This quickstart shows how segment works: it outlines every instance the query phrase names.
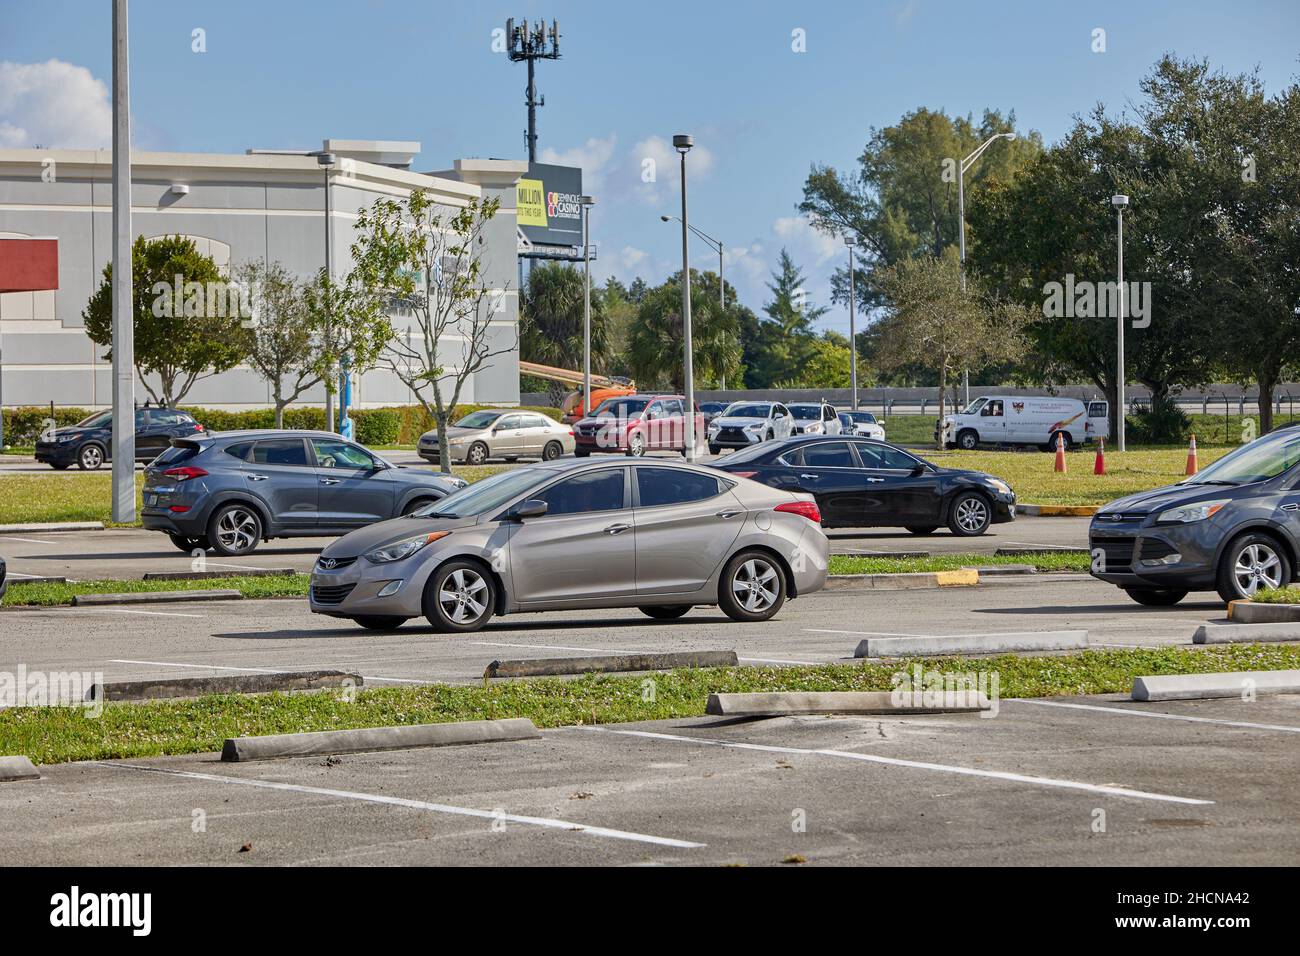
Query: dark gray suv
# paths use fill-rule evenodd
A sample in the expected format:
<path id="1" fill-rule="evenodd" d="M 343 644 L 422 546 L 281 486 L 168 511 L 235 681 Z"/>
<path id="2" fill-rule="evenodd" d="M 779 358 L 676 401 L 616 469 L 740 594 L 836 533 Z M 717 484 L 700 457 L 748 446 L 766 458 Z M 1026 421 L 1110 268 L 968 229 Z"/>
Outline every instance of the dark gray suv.
<path id="1" fill-rule="evenodd" d="M 261 540 L 278 537 L 334 536 L 426 506 L 467 484 L 462 478 L 396 467 L 353 442 L 327 432 L 268 430 L 209 433 L 176 440 L 145 470 L 142 521 L 145 528 L 165 532 L 180 550 L 210 549 L 223 556 L 250 554 Z"/>

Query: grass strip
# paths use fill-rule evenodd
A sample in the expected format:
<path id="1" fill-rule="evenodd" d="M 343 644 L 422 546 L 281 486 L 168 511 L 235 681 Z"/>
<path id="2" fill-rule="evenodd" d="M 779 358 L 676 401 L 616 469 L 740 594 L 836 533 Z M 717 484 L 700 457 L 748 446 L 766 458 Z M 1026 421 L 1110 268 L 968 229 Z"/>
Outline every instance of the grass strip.
<path id="1" fill-rule="evenodd" d="M 96 580 L 65 583 L 12 583 L 2 602 L 6 606 L 58 606 L 71 604 L 73 596 L 80 594 L 117 593 L 148 593 L 214 589 L 223 588 L 237 590 L 247 598 L 265 598 L 306 595 L 310 576 L 305 574 L 265 576 L 237 576 L 191 580 Z"/>
<path id="2" fill-rule="evenodd" d="M 1289 605 L 1300 604 L 1300 587 L 1294 586 L 1290 586 L 1282 588 L 1259 590 L 1251 599 L 1254 603 L 1277 604 L 1284 604 Z"/>
<path id="3" fill-rule="evenodd" d="M 877 574 L 944 571 L 973 567 L 986 567 L 1010 565 L 1029 565 L 1041 572 L 1087 572 L 1090 567 L 1090 554 L 1062 552 L 1056 553 L 1015 555 L 963 554 L 940 554 L 925 558 L 893 558 L 886 556 L 859 556 L 835 555 L 830 558 L 830 572 L 837 575 L 860 574 Z"/>
<path id="4" fill-rule="evenodd" d="M 624 676 L 589 675 L 568 681 L 554 678 L 496 683 L 488 687 L 435 685 L 364 690 L 349 699 L 331 692 L 294 695 L 217 695 L 193 700 L 106 705 L 98 718 L 76 708 L 37 707 L 0 710 L 0 753 L 26 755 L 39 765 L 70 761 L 214 752 L 229 737 L 515 717 L 531 718 L 539 727 L 601 724 L 702 716 L 709 693 L 724 692 L 890 690 L 893 675 L 911 664 L 907 662 L 792 667 L 746 667 L 675 671 L 653 675 L 654 694 L 645 694 L 646 675 Z M 1300 668 L 1300 647 L 1256 644 L 1217 646 L 1200 650 L 1163 648 L 1093 651 L 1050 657 L 939 658 L 917 661 L 929 671 L 997 673 L 1001 698 L 1127 692 L 1136 676 Z"/>

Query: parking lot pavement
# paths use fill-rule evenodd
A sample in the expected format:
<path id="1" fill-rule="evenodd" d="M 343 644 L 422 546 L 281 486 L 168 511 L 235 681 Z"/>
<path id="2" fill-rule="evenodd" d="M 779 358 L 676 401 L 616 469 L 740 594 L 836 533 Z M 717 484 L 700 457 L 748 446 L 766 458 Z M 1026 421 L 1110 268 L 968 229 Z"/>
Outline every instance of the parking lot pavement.
<path id="1" fill-rule="evenodd" d="M 787 718 L 751 721 L 704 718 L 549 730 L 537 740 L 248 764 L 221 764 L 214 755 L 54 765 L 42 768 L 44 780 L 0 787 L 0 854 L 13 865 L 257 864 L 743 864 L 1118 865 L 1157 864 L 1285 865 L 1300 854 L 1300 829 L 1281 824 L 1300 815 L 1299 697 L 1264 697 L 1253 703 L 1219 700 L 1137 705 L 1097 697 L 1004 702 L 997 716 L 941 715 L 892 718 Z"/>
<path id="2" fill-rule="evenodd" d="M 634 609 L 514 615 L 495 619 L 477 633 L 453 636 L 434 633 L 422 619 L 391 633 L 372 633 L 345 621 L 310 614 L 304 598 L 169 604 L 159 607 L 0 609 L 0 671 L 17 668 L 103 672 L 108 680 L 215 675 L 226 673 L 333 668 L 361 674 L 370 686 L 392 686 L 408 682 L 475 683 L 492 660 L 655 652 L 735 649 L 743 664 L 812 664 L 850 660 L 859 641 L 882 632 L 931 635 L 1087 629 L 1095 646 L 1112 647 L 1188 644 L 1198 624 L 1225 619 L 1220 600 L 1187 601 L 1173 608 L 1145 608 L 1130 601 L 1115 588 L 1090 580 L 1053 580 L 1044 574 L 1032 580 L 954 589 L 815 593 L 788 603 L 775 619 L 758 625 L 735 624 L 715 608 L 701 608 L 676 621 L 654 621 Z"/>
<path id="3" fill-rule="evenodd" d="M 15 582 L 26 576 L 65 576 L 74 580 L 137 578 L 148 572 L 190 570 L 193 557 L 176 549 L 164 534 L 138 529 L 112 529 L 87 532 L 31 532 L 20 534 L 0 534 L 0 555 L 6 558 Z M 945 531 L 921 539 L 901 529 L 831 530 L 833 553 L 872 555 L 921 550 L 934 553 L 991 552 L 1001 547 L 1087 547 L 1087 518 L 1022 518 L 1011 524 L 995 526 L 989 534 L 978 538 L 959 538 Z M 234 574 L 249 568 L 289 568 L 309 572 L 319 552 L 335 538 L 278 539 L 261 544 L 253 554 L 237 558 L 225 558 L 208 553 L 205 567 Z"/>

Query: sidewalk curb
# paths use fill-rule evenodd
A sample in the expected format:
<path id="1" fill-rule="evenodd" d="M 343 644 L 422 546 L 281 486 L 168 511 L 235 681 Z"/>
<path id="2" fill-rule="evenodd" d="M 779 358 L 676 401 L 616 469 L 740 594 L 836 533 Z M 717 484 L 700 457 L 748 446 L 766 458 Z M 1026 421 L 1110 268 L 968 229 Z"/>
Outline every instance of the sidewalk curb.
<path id="1" fill-rule="evenodd" d="M 300 574 L 306 575 L 310 572 L 298 572 L 291 568 L 271 568 L 267 569 L 248 569 L 240 571 L 182 571 L 148 572 L 141 577 L 145 581 L 200 580 L 220 578 L 246 577 L 294 576 Z"/>
<path id="2" fill-rule="evenodd" d="M 29 758 L 22 755 L 14 755 L 12 756 L 0 756 L 0 782 L 40 779 L 40 774 Z"/>
<path id="3" fill-rule="evenodd" d="M 149 592 L 98 593 L 75 595 L 72 599 L 72 606 L 109 606 L 125 604 L 172 603 L 184 603 L 194 601 L 243 600 L 242 592 L 231 589 L 211 589 L 209 590 L 184 590 Z"/>
<path id="4" fill-rule="evenodd" d="M 908 690 L 897 693 L 889 691 L 857 692 L 779 692 L 757 693 L 711 693 L 707 699 L 706 714 L 721 716 L 763 716 L 837 714 L 860 714 L 884 716 L 937 713 L 970 713 L 990 709 L 989 699 L 980 691 L 937 692 L 942 702 L 925 707 L 921 692 Z"/>
<path id="5" fill-rule="evenodd" d="M 135 701 L 198 697 L 219 694 L 259 694 L 279 692 L 283 693 L 338 688 L 362 688 L 365 680 L 359 675 L 335 670 L 316 670 L 184 678 L 157 678 L 129 681 L 119 681 L 93 684 L 87 694 L 86 701 Z"/>
<path id="6" fill-rule="evenodd" d="M 1134 678 L 1130 698 L 1135 701 L 1152 701 L 1202 699 L 1244 698 L 1249 694 L 1300 693 L 1300 670 L 1282 670 L 1158 676 L 1143 676 Z"/>
<path id="7" fill-rule="evenodd" d="M 1057 630 L 1037 632 L 1012 632 L 923 636 L 882 634 L 865 638 L 859 642 L 853 656 L 857 658 L 873 658 L 915 656 L 942 656 L 954 654 L 994 654 L 1072 650 L 1086 650 L 1090 644 L 1087 630 Z"/>
<path id="8" fill-rule="evenodd" d="M 1300 622 L 1300 605 L 1259 603 L 1248 600 L 1234 600 L 1228 604 L 1227 617 L 1235 624 L 1274 624 Z"/>
<path id="9" fill-rule="evenodd" d="M 978 586 L 980 582 L 978 572 L 972 568 L 950 571 L 928 572 L 913 572 L 885 574 L 828 575 L 824 590 L 911 589 L 923 589 L 947 587 L 963 587 Z"/>
<path id="10" fill-rule="evenodd" d="M 628 673 L 690 668 L 733 667 L 739 666 L 735 650 L 721 651 L 703 651 L 559 658 L 546 658 L 506 661 L 495 660 L 488 664 L 483 675 L 484 679 L 553 676 L 599 672 Z"/>
<path id="11" fill-rule="evenodd" d="M 102 522 L 94 522 L 66 522 L 7 524 L 0 525 L 0 534 L 18 534 L 50 532 L 86 531 L 90 530 L 101 531 L 106 529 Z"/>

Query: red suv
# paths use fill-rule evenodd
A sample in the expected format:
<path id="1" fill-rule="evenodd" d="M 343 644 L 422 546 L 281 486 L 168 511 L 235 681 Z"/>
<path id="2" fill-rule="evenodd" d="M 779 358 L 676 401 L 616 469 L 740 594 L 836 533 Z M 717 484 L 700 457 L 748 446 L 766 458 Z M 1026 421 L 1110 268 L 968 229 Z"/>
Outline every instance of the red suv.
<path id="1" fill-rule="evenodd" d="M 574 424 L 575 456 L 584 458 L 594 452 L 622 453 L 638 457 L 649 451 L 670 451 L 685 452 L 687 421 L 684 396 L 642 394 L 610 398 L 597 407 L 592 414 Z M 694 415 L 695 446 L 698 450 L 706 445 L 704 419 L 696 403 Z"/>

